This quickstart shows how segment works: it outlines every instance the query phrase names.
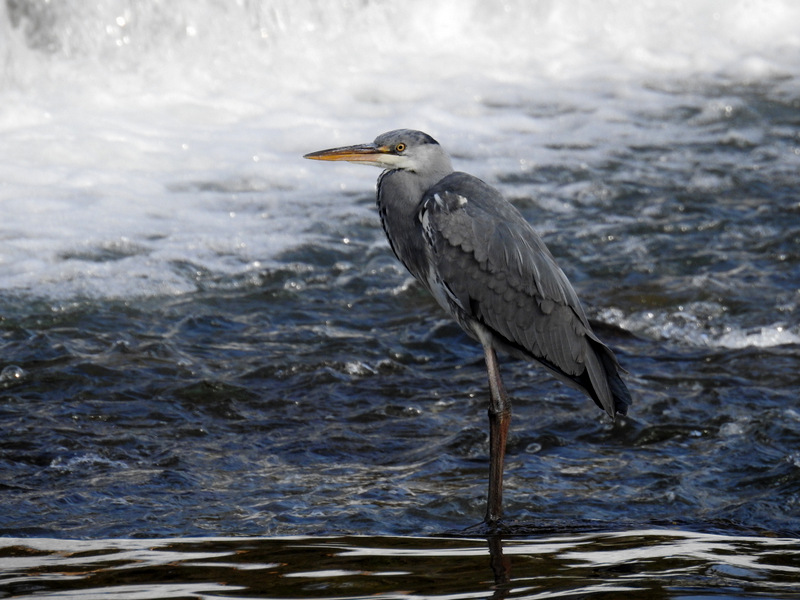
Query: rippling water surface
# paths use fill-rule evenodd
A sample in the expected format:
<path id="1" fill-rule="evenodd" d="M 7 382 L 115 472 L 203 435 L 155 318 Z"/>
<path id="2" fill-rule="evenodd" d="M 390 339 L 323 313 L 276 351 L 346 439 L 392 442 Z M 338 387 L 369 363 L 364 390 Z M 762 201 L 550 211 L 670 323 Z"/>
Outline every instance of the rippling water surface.
<path id="1" fill-rule="evenodd" d="M 486 541 L 421 538 L 464 530 L 483 516 L 487 473 L 486 381 L 481 352 L 398 265 L 385 242 L 374 208 L 375 169 L 303 162 L 303 152 L 367 140 L 398 126 L 427 130 L 451 151 L 456 166 L 499 187 L 535 225 L 571 279 L 603 339 L 617 350 L 635 401 L 628 416 L 612 423 L 586 399 L 530 364 L 505 358 L 501 365 L 514 407 L 506 474 L 506 510 L 514 539 L 504 541 L 515 581 L 497 594 L 536 595 L 542 576 L 573 595 L 618 586 L 671 597 L 771 595 L 779 598 L 797 578 L 796 538 L 800 530 L 800 69 L 797 7 L 791 2 L 678 2 L 623 9 L 611 2 L 455 3 L 274 3 L 97 3 L 83 9 L 33 1 L 0 4 L 0 136 L 0 454 L 3 593 L 20 595 L 119 585 L 148 586 L 175 560 L 181 567 L 175 590 L 158 587 L 158 597 L 354 595 L 405 590 L 461 596 L 493 589 Z"/>
<path id="2" fill-rule="evenodd" d="M 370 537 L 195 538 L 168 540 L 108 540 L 69 542 L 47 539 L 0 539 L 0 555 L 8 577 L 0 581 L 0 592 L 19 598 L 47 597 L 72 598 L 102 597 L 147 598 L 421 598 L 553 598 L 576 597 L 611 598 L 794 598 L 800 571 L 798 540 L 643 530 L 616 533 L 544 536 L 531 540 L 484 541 L 471 539 Z"/>

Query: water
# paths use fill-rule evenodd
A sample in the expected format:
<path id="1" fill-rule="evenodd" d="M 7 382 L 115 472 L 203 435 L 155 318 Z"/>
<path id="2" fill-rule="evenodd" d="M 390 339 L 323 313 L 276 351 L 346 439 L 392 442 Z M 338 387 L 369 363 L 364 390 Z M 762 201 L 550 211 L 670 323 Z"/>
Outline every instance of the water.
<path id="1" fill-rule="evenodd" d="M 35 579 L 66 555 L 77 570 L 95 568 L 94 555 L 176 546 L 180 562 L 194 551 L 286 555 L 289 573 L 307 572 L 286 536 L 301 536 L 311 565 L 330 547 L 440 552 L 439 569 L 471 574 L 444 590 L 455 595 L 490 590 L 486 541 L 440 539 L 476 523 L 483 515 L 487 470 L 486 381 L 480 352 L 403 271 L 389 252 L 373 206 L 376 169 L 302 161 L 302 153 L 367 140 L 398 126 L 426 130 L 452 152 L 455 166 L 497 185 L 535 225 L 571 279 L 600 335 L 617 350 L 635 401 L 629 416 L 611 424 L 590 402 L 531 365 L 504 358 L 502 368 L 515 410 L 507 460 L 506 509 L 514 539 L 503 541 L 534 556 L 555 539 L 565 541 L 538 572 L 557 577 L 585 563 L 596 586 L 619 585 L 620 573 L 640 573 L 659 597 L 779 597 L 797 577 L 796 540 L 800 527 L 800 251 L 800 34 L 800 9 L 792 2 L 482 2 L 240 2 L 96 2 L 82 7 L 32 0 L 0 3 L 0 427 L 0 534 L 8 538 L 0 568 L 9 578 Z M 372 575 L 351 584 L 338 573 L 383 571 L 337 559 L 314 582 L 338 597 L 374 591 Z M 104 566 L 99 580 L 47 577 L 43 588 L 10 588 L 3 594 L 82 593 L 125 583 Z M 237 580 L 245 570 L 228 557 L 219 578 L 210 575 L 192 592 L 193 573 L 178 577 L 176 593 L 151 587 L 152 597 L 230 593 L 205 584 Z M 404 573 L 382 588 L 435 593 Z M 281 597 L 261 579 L 232 594 Z M 533 578 L 513 555 L 512 577 Z M 480 546 L 480 567 L 459 550 Z M 154 585 L 149 571 L 130 585 Z M 622 539 L 621 559 L 606 553 Z M 518 580 L 512 593 L 534 595 Z M 697 551 L 681 559 L 687 538 Z M 310 596 L 311 586 L 283 594 Z"/>
<path id="2" fill-rule="evenodd" d="M 0 583 L 0 590 L 14 598 L 274 598 L 341 598 L 348 597 L 409 598 L 586 598 L 720 598 L 751 597 L 794 598 L 800 570 L 797 540 L 642 530 L 620 533 L 544 536 L 528 541 L 513 540 L 487 545 L 486 541 L 467 539 L 389 537 L 351 537 L 203 538 L 187 539 L 64 541 L 40 539 L 0 539 L 0 555 L 13 574 Z"/>

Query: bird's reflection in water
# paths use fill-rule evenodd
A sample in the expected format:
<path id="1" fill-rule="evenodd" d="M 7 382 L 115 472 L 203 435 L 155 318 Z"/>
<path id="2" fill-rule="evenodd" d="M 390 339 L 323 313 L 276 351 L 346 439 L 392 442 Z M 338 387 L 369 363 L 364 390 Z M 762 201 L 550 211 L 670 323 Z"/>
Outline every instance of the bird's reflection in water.
<path id="1" fill-rule="evenodd" d="M 490 555 L 490 565 L 494 576 L 495 586 L 494 592 L 491 597 L 495 599 L 502 599 L 507 597 L 511 590 L 511 563 L 510 558 L 504 555 L 501 535 L 494 535 L 487 538 Z"/>

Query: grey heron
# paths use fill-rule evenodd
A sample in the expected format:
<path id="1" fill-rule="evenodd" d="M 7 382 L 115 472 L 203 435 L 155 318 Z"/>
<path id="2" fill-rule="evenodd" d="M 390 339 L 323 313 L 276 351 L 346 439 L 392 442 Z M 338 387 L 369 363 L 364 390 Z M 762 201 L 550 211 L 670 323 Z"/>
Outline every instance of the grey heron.
<path id="1" fill-rule="evenodd" d="M 495 527 L 502 516 L 503 467 L 511 410 L 499 370 L 496 350 L 540 363 L 558 379 L 584 392 L 611 417 L 626 413 L 632 397 L 620 376 L 621 367 L 612 351 L 594 334 L 576 293 L 545 244 L 524 217 L 498 191 L 477 177 L 453 170 L 449 156 L 434 138 L 420 131 L 403 129 L 383 133 L 372 143 L 330 149 L 305 154 L 308 159 L 359 163 L 383 168 L 377 183 L 377 205 L 382 225 L 394 254 L 469 336 L 479 341 L 483 348 L 489 383 L 490 458 L 488 500 L 484 523 Z"/>

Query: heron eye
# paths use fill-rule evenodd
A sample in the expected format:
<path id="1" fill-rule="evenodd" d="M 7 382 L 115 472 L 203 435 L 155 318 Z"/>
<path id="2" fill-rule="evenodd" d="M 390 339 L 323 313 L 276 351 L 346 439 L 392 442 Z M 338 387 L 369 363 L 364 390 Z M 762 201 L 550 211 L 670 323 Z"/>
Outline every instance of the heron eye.
<path id="1" fill-rule="evenodd" d="M 401 153 L 406 150 L 406 146 L 404 143 L 400 143 L 395 146 L 395 150 L 397 153 Z"/>

